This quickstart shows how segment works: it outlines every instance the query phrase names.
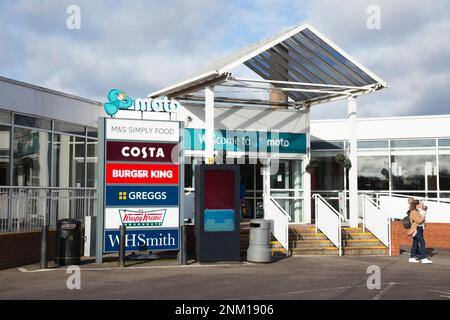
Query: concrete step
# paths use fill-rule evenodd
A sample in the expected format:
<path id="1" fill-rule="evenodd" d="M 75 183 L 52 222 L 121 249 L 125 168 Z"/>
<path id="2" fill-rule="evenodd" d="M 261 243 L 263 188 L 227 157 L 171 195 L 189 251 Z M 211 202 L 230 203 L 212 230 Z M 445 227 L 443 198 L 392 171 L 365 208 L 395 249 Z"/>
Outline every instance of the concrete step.
<path id="1" fill-rule="evenodd" d="M 274 252 L 275 253 L 281 253 L 286 254 L 286 249 L 282 247 L 275 247 L 277 248 L 272 248 L 271 250 L 273 255 Z"/>
<path id="2" fill-rule="evenodd" d="M 318 248 L 330 246 L 333 246 L 332 242 L 328 240 L 298 240 L 296 241 L 290 241 L 289 244 L 289 248 Z M 272 241 L 272 247 L 275 248 L 280 248 L 283 246 L 277 241 Z"/>
<path id="3" fill-rule="evenodd" d="M 350 240 L 356 240 L 373 239 L 377 239 L 372 233 L 368 232 L 360 232 L 344 233 L 343 231 L 342 235 L 342 239 L 345 240 L 349 239 Z"/>
<path id="4" fill-rule="evenodd" d="M 383 246 L 383 243 L 377 239 L 375 238 L 373 239 L 353 239 L 343 240 L 343 245 L 346 247 L 358 247 L 377 246 Z"/>
<path id="5" fill-rule="evenodd" d="M 295 248 L 291 249 L 292 255 L 296 256 L 301 255 L 339 255 L 339 250 L 335 247 L 321 247 L 319 248 Z"/>
<path id="6" fill-rule="evenodd" d="M 363 232 L 363 228 L 361 227 L 342 227 L 342 229 L 343 231 L 348 233 L 357 232 Z"/>
<path id="7" fill-rule="evenodd" d="M 313 248 L 332 247 L 333 243 L 329 240 L 325 240 L 319 239 L 321 240 L 300 240 L 293 242 L 290 243 L 290 247 L 293 248 Z"/>
<path id="8" fill-rule="evenodd" d="M 344 247 L 343 250 L 343 254 L 346 255 L 389 255 L 388 248 L 384 246 L 361 246 L 359 247 Z"/>

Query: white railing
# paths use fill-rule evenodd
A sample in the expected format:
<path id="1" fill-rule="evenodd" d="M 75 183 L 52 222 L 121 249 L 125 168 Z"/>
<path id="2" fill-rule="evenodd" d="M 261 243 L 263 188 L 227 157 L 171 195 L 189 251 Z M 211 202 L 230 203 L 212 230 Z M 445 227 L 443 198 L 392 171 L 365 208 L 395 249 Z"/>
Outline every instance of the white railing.
<path id="1" fill-rule="evenodd" d="M 365 195 L 360 195 L 361 206 L 362 210 L 363 220 L 363 228 L 364 232 L 367 229 L 387 247 L 389 248 L 389 254 L 392 255 L 391 240 L 391 221 L 390 217 L 386 215 L 381 211 L 379 207 L 369 196 Z"/>
<path id="2" fill-rule="evenodd" d="M 406 214 L 409 207 L 407 199 L 412 196 L 407 195 L 378 193 L 376 197 L 379 207 L 383 213 L 391 218 L 399 219 L 403 219 Z M 428 208 L 426 217 L 426 221 L 430 223 L 450 223 L 450 200 L 425 198 L 421 197 L 414 197 L 415 199 L 422 200 Z"/>
<path id="3" fill-rule="evenodd" d="M 97 189 L 89 188 L 62 188 L 20 187 L 0 187 L 0 233 L 11 232 L 26 232 L 39 230 L 45 223 L 45 218 L 50 219 L 47 222 L 50 228 L 55 228 L 57 219 L 68 218 L 74 218 L 83 221 L 85 216 L 91 216 L 96 215 L 97 206 Z"/>
<path id="4" fill-rule="evenodd" d="M 263 194 L 264 212 L 264 219 L 271 221 L 271 231 L 273 235 L 281 245 L 286 251 L 286 255 L 289 255 L 289 225 L 290 217 L 283 208 L 279 205 L 275 199 L 268 194 Z"/>
<path id="5" fill-rule="evenodd" d="M 318 230 L 324 233 L 327 238 L 338 248 L 340 257 L 342 254 L 342 221 L 344 217 L 340 215 L 338 211 L 334 209 L 331 205 L 324 200 L 323 197 L 317 194 L 314 194 L 313 197 L 315 201 L 316 227 L 316 234 Z"/>

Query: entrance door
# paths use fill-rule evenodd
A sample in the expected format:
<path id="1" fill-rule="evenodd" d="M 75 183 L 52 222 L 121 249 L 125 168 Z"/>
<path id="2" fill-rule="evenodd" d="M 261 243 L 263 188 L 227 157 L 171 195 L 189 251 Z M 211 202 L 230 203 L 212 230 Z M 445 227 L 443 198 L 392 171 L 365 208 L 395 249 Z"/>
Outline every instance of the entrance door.
<path id="1" fill-rule="evenodd" d="M 270 194 L 291 217 L 291 223 L 301 223 L 304 221 L 303 214 L 303 200 L 302 167 L 302 160 L 278 160 L 278 169 L 276 173 L 271 175 L 270 180 Z"/>
<path id="2" fill-rule="evenodd" d="M 256 210 L 258 203 L 263 201 L 262 194 L 263 190 L 263 178 L 261 174 L 261 169 L 262 165 L 259 163 L 255 164 L 240 164 L 241 189 L 246 190 L 240 197 L 244 196 L 245 210 L 245 214 L 244 219 L 264 218 L 261 216 L 257 215 L 257 210 Z"/>

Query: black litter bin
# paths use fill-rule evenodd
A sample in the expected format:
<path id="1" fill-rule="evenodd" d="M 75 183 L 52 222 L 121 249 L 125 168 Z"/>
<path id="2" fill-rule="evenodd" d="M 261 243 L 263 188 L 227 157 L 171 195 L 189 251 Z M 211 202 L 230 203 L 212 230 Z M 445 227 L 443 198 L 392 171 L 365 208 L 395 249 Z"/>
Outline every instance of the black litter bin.
<path id="1" fill-rule="evenodd" d="M 71 265 L 75 265 L 80 264 L 81 248 L 81 221 L 74 219 L 62 219 L 57 221 L 56 232 L 55 263 L 60 266 Z"/>

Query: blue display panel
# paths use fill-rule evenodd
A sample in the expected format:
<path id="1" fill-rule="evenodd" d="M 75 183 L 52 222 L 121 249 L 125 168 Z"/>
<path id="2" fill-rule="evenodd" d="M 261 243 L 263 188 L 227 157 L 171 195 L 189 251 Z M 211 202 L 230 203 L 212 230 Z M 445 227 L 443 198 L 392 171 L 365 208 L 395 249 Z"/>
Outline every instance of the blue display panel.
<path id="1" fill-rule="evenodd" d="M 125 243 L 126 251 L 154 251 L 175 250 L 179 250 L 179 234 L 178 229 L 163 229 L 157 230 L 141 229 L 127 229 L 126 234 L 126 241 Z M 105 230 L 104 249 L 105 252 L 119 252 L 120 235 L 118 230 Z"/>
<path id="2" fill-rule="evenodd" d="M 235 211 L 230 209 L 206 209 L 204 212 L 204 228 L 205 232 L 230 232 L 235 231 Z"/>

